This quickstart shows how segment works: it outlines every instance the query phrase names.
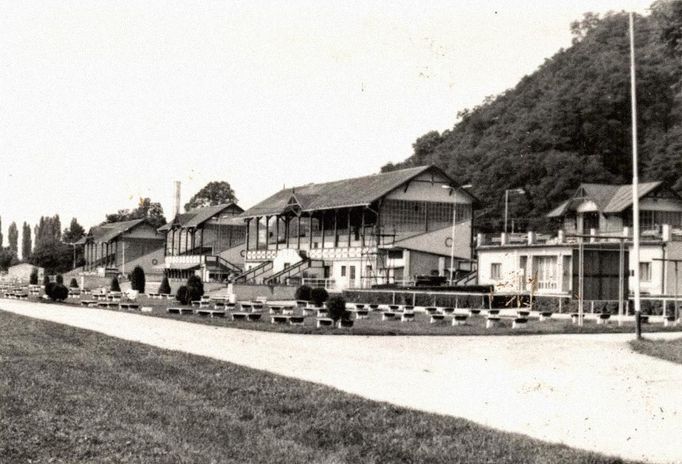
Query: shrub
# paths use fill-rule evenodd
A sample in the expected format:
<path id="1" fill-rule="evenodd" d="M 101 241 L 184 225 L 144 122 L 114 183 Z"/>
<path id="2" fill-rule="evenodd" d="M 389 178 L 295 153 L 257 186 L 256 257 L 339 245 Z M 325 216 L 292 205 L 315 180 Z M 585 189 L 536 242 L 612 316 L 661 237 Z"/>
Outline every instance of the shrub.
<path id="1" fill-rule="evenodd" d="M 58 284 L 62 284 L 63 286 L 64 280 L 63 275 L 59 274 L 56 276 L 56 283 Z"/>
<path id="2" fill-rule="evenodd" d="M 72 288 L 79 288 L 76 278 L 72 278 L 69 286 Z"/>
<path id="3" fill-rule="evenodd" d="M 164 277 L 159 287 L 158 292 L 160 294 L 167 294 L 167 295 L 171 293 L 171 289 L 168 278 Z"/>
<path id="4" fill-rule="evenodd" d="M 119 292 L 121 291 L 119 283 L 117 277 L 113 277 L 111 281 L 110 290 L 110 291 L 115 292 Z"/>
<path id="5" fill-rule="evenodd" d="M 48 275 L 46 274 L 45 273 L 43 280 L 43 284 L 47 289 L 47 285 L 50 283 L 50 279 Z"/>
<path id="6" fill-rule="evenodd" d="M 295 299 L 297 300 L 301 300 L 310 301 L 311 297 L 311 287 L 310 287 L 306 285 L 302 285 L 297 288 L 297 289 L 295 293 Z"/>
<path id="7" fill-rule="evenodd" d="M 323 303 L 328 300 L 329 296 L 327 291 L 323 288 L 315 288 L 311 290 L 311 299 L 316 306 L 322 306 Z"/>
<path id="8" fill-rule="evenodd" d="M 32 285 L 37 285 L 38 283 L 39 276 L 38 274 L 38 270 L 35 268 L 33 268 L 30 275 L 29 280 L 29 284 Z"/>
<path id="9" fill-rule="evenodd" d="M 178 288 L 178 289 L 176 293 L 176 300 L 180 303 L 184 305 L 189 304 L 188 296 L 189 294 L 187 286 L 183 285 Z"/>
<path id="10" fill-rule="evenodd" d="M 203 281 L 197 276 L 192 274 L 188 279 L 186 284 L 188 295 L 189 302 L 199 300 L 204 294 Z"/>
<path id="11" fill-rule="evenodd" d="M 145 276 L 144 270 L 140 266 L 136 266 L 133 270 L 131 276 L 131 288 L 140 292 L 144 294 L 146 281 Z"/>
<path id="12" fill-rule="evenodd" d="M 346 301 L 343 297 L 339 296 L 334 296 L 328 300 L 327 305 L 329 317 L 335 321 L 342 320 L 348 320 L 350 316 L 350 312 L 346 308 Z"/>
<path id="13" fill-rule="evenodd" d="M 49 282 L 45 287 L 45 292 L 48 297 L 53 301 L 62 301 L 67 299 L 68 295 L 68 289 L 62 284 L 54 282 Z"/>

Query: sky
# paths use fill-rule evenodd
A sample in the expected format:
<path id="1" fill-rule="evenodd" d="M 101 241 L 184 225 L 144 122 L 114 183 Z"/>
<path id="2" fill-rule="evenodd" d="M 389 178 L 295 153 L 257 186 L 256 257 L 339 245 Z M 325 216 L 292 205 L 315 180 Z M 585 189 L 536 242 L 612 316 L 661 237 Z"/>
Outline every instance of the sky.
<path id="1" fill-rule="evenodd" d="M 40 216 L 59 214 L 65 227 L 74 216 L 87 228 L 103 221 L 106 213 L 134 207 L 141 196 L 161 202 L 167 217 L 173 216 L 174 180 L 182 181 L 182 204 L 211 180 L 229 181 L 245 209 L 284 187 L 376 173 L 385 163 L 401 161 L 411 155 L 413 142 L 428 131 L 452 128 L 458 113 L 508 89 L 571 41 L 570 24 L 588 11 L 631 10 L 646 14 L 651 0 L 533 1 L 526 0 L 370 1 L 136 1 L 0 1 L 0 214 L 6 247 L 9 222 L 36 224 Z"/>

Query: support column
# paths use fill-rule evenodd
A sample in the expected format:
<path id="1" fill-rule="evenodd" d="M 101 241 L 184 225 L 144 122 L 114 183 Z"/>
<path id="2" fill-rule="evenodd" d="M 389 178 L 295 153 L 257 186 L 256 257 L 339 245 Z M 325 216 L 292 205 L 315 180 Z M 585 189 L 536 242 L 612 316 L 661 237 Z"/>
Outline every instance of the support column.
<path id="1" fill-rule="evenodd" d="M 338 245 L 338 210 L 334 209 L 334 226 L 333 233 L 334 231 L 333 242 L 333 246 L 335 249 Z"/>
<path id="2" fill-rule="evenodd" d="M 347 211 L 347 226 L 348 238 L 347 245 L 349 249 L 351 246 L 351 210 L 350 207 Z"/>
<path id="3" fill-rule="evenodd" d="M 309 250 L 312 250 L 313 246 L 313 216 L 312 211 L 309 215 Z"/>
<path id="4" fill-rule="evenodd" d="M 250 233 L 249 235 L 250 230 L 250 226 L 251 218 L 247 218 L 249 219 L 246 219 L 246 250 L 248 253 L 249 249 L 249 245 Z"/>
<path id="5" fill-rule="evenodd" d="M 286 248 L 289 248 L 290 228 L 290 219 L 285 217 L 285 238 Z"/>
<path id="6" fill-rule="evenodd" d="M 278 251 L 279 241 L 279 227 L 280 219 L 279 215 L 276 215 L 275 218 L 276 222 L 275 227 L 275 234 L 276 238 L 275 249 L 276 253 Z"/>
<path id="7" fill-rule="evenodd" d="M 203 253 L 204 245 L 204 231 L 205 229 L 203 227 L 199 230 L 201 231 L 200 238 L 200 246 L 202 250 L 202 254 Z"/>
<path id="8" fill-rule="evenodd" d="M 265 219 L 266 219 L 265 224 L 265 249 L 268 250 L 269 246 L 269 224 L 270 216 L 266 216 Z"/>
<path id="9" fill-rule="evenodd" d="M 326 212 L 322 211 L 321 216 L 321 248 L 324 248 L 325 246 L 325 213 Z"/>
<path id="10" fill-rule="evenodd" d="M 171 256 L 175 256 L 176 255 L 175 242 L 176 229 L 172 227 L 171 232 L 171 248 L 170 252 Z"/>
<path id="11" fill-rule="evenodd" d="M 361 245 L 364 249 L 365 245 L 365 216 L 366 208 L 364 207 L 362 208 L 361 219 Z"/>
<path id="12" fill-rule="evenodd" d="M 297 247 L 300 251 L 301 243 L 301 217 L 299 214 L 298 218 L 297 229 Z"/>

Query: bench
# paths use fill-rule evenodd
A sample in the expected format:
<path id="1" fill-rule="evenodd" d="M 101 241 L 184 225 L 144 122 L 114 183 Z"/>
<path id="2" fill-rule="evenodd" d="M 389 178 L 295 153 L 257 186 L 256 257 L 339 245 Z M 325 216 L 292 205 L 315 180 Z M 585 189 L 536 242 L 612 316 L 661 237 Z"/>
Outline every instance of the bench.
<path id="1" fill-rule="evenodd" d="M 517 313 L 518 316 L 522 318 L 526 318 L 530 315 L 530 311 L 524 310 L 518 310 Z"/>
<path id="2" fill-rule="evenodd" d="M 326 309 L 318 309 L 316 313 L 318 318 L 326 318 L 328 315 L 328 310 Z"/>
<path id="3" fill-rule="evenodd" d="M 482 310 L 479 308 L 473 308 L 469 310 L 469 311 L 472 316 L 479 315 L 481 315 L 480 314 Z"/>
<path id="4" fill-rule="evenodd" d="M 274 324 L 288 324 L 290 321 L 290 316 L 278 315 L 273 315 L 275 316 L 271 316 L 271 323 Z"/>
<path id="5" fill-rule="evenodd" d="M 434 323 L 443 321 L 445 319 L 445 315 L 440 313 L 434 313 L 430 315 L 430 323 L 432 324 Z"/>
<path id="6" fill-rule="evenodd" d="M 354 304 L 355 309 L 359 311 L 365 309 L 365 304 Z"/>
<path id="7" fill-rule="evenodd" d="M 540 317 L 539 318 L 540 321 L 544 321 L 550 319 L 552 319 L 551 318 L 553 314 L 551 311 L 543 311 L 539 313 Z"/>
<path id="8" fill-rule="evenodd" d="M 579 313 L 571 313 L 570 315 L 572 323 L 574 324 L 578 324 L 579 323 L 580 315 Z M 584 315 L 583 318 L 584 320 Z"/>
<path id="9" fill-rule="evenodd" d="M 413 312 L 406 312 L 401 314 L 401 322 L 414 322 L 415 320 L 415 313 Z"/>
<path id="10" fill-rule="evenodd" d="M 500 311 L 500 309 L 489 309 L 488 311 L 488 315 L 492 315 L 494 316 L 499 315 Z"/>
<path id="11" fill-rule="evenodd" d="M 649 316 L 647 315 L 640 315 L 640 318 L 641 324 L 648 324 L 649 322 Z"/>
<path id="12" fill-rule="evenodd" d="M 497 327 L 501 324 L 501 319 L 499 316 L 493 315 L 489 315 L 486 319 L 486 329 L 489 329 Z"/>
<path id="13" fill-rule="evenodd" d="M 121 302 L 123 303 L 119 303 L 119 309 L 127 309 L 129 310 L 134 309 L 138 309 L 139 307 L 140 306 L 136 303 L 127 303 Z"/>
<path id="14" fill-rule="evenodd" d="M 359 309 L 355 311 L 355 315 L 356 319 L 368 319 L 369 317 L 369 310 L 365 309 Z"/>
<path id="15" fill-rule="evenodd" d="M 349 319 L 342 319 L 337 322 L 338 328 L 349 328 L 353 327 L 354 321 Z"/>
<path id="16" fill-rule="evenodd" d="M 316 326 L 317 328 L 326 327 L 333 327 L 334 325 L 334 321 L 330 318 L 322 317 L 318 317 L 316 321 Z"/>
<path id="17" fill-rule="evenodd" d="M 95 300 L 81 300 L 80 303 L 83 306 L 97 305 L 97 301 Z"/>
<path id="18" fill-rule="evenodd" d="M 269 306 L 269 313 L 273 315 L 279 315 L 283 314 L 283 310 L 282 306 Z"/>
<path id="19" fill-rule="evenodd" d="M 389 311 L 393 312 L 397 312 L 401 311 L 401 309 L 399 305 L 395 305 L 391 304 L 393 305 L 388 305 L 388 307 Z"/>
<path id="20" fill-rule="evenodd" d="M 151 299 L 161 298 L 161 295 L 158 293 L 152 292 L 148 292 L 147 294 L 147 298 L 148 297 Z"/>
<path id="21" fill-rule="evenodd" d="M 396 313 L 391 311 L 384 311 L 386 312 L 382 312 L 382 321 L 391 320 L 395 320 L 396 316 Z"/>
<path id="22" fill-rule="evenodd" d="M 369 309 L 373 311 L 377 311 L 379 309 L 379 305 L 377 304 L 368 304 Z"/>
<path id="23" fill-rule="evenodd" d="M 235 312 L 231 314 L 231 316 L 233 321 L 242 320 L 253 322 L 255 322 L 260 320 L 262 315 L 260 313 L 240 312 Z"/>
<path id="24" fill-rule="evenodd" d="M 181 315 L 188 314 L 193 314 L 194 310 L 190 308 L 169 307 L 168 306 L 167 311 L 167 312 L 171 314 L 177 314 Z"/>
<path id="25" fill-rule="evenodd" d="M 611 314 L 609 313 L 600 313 L 598 316 L 597 323 L 605 325 L 608 324 Z"/>
<path id="26" fill-rule="evenodd" d="M 466 314 L 454 314 L 452 318 L 452 325 L 455 326 L 465 325 L 467 320 L 469 316 Z"/>
<path id="27" fill-rule="evenodd" d="M 514 319 L 512 323 L 512 329 L 522 328 L 526 326 L 528 321 L 528 319 L 524 317 L 518 317 Z"/>
<path id="28" fill-rule="evenodd" d="M 114 307 L 118 308 L 118 302 L 112 301 L 99 301 L 97 304 L 97 306 L 104 308 L 109 308 Z"/>
<path id="29" fill-rule="evenodd" d="M 262 311 L 264 307 L 264 304 L 260 303 L 253 303 L 252 305 L 253 311 Z"/>
<path id="30" fill-rule="evenodd" d="M 667 327 L 676 325 L 675 315 L 669 315 L 665 317 L 663 321 L 664 323 L 664 327 Z"/>
<path id="31" fill-rule="evenodd" d="M 149 306 L 142 306 L 140 309 L 141 312 L 145 313 L 149 313 L 153 312 L 153 308 Z"/>
<path id="32" fill-rule="evenodd" d="M 303 316 L 295 316 L 291 315 L 293 316 L 289 316 L 289 324 L 292 325 L 304 325 L 305 317 Z"/>
<path id="33" fill-rule="evenodd" d="M 431 315 L 439 312 L 439 310 L 438 308 L 433 306 L 428 306 L 430 307 L 425 307 L 424 309 L 426 313 Z"/>
<path id="34" fill-rule="evenodd" d="M 209 309 L 203 309 L 201 308 L 196 310 L 196 314 L 200 315 L 201 316 L 210 316 L 211 318 L 216 317 L 225 317 L 225 311 L 221 310 Z"/>
<path id="35" fill-rule="evenodd" d="M 409 312 L 414 311 L 414 306 L 412 305 L 404 305 L 402 308 L 403 311 L 405 311 Z"/>
<path id="36" fill-rule="evenodd" d="M 240 308 L 242 312 L 253 312 L 253 305 L 249 303 L 240 303 Z"/>
<path id="37" fill-rule="evenodd" d="M 305 309 L 308 304 L 309 303 L 305 300 L 296 300 L 296 306 L 300 309 Z"/>

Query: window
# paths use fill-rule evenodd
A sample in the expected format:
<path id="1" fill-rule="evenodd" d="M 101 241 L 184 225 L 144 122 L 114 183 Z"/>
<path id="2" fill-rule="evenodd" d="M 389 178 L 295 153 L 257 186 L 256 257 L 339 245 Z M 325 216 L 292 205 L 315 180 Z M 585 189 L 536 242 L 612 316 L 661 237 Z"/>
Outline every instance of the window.
<path id="1" fill-rule="evenodd" d="M 643 282 L 651 282 L 651 263 L 649 262 L 640 262 L 639 265 L 640 281 Z"/>
<path id="2" fill-rule="evenodd" d="M 349 266 L 349 279 L 353 281 L 356 277 L 356 270 L 355 266 Z"/>
<path id="3" fill-rule="evenodd" d="M 535 264 L 534 272 L 537 279 L 537 289 L 558 289 L 558 284 L 557 265 L 558 261 L 557 256 L 537 256 L 534 258 Z"/>
<path id="4" fill-rule="evenodd" d="M 346 266 L 341 266 L 341 276 L 344 277 L 346 276 Z"/>
<path id="5" fill-rule="evenodd" d="M 496 280 L 501 280 L 501 263 L 491 263 L 491 279 Z"/>
<path id="6" fill-rule="evenodd" d="M 394 260 L 403 258 L 403 250 L 389 250 L 388 253 L 388 258 Z"/>

